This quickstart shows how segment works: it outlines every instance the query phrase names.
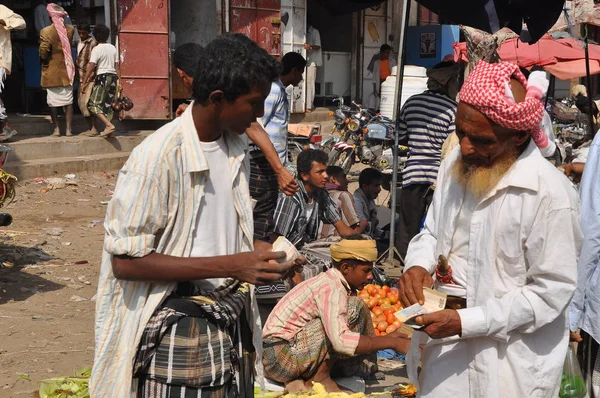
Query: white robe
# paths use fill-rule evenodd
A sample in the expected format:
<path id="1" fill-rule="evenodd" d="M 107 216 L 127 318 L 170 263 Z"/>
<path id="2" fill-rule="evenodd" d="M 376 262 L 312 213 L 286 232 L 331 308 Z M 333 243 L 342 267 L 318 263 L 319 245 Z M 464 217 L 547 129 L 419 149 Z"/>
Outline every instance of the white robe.
<path id="1" fill-rule="evenodd" d="M 452 398 L 557 397 L 568 342 L 566 308 L 575 288 L 578 256 L 582 238 L 579 223 L 579 205 L 577 192 L 567 178 L 542 157 L 532 141 L 525 151 L 493 190 L 475 207 L 470 225 L 470 238 L 467 263 L 467 308 L 459 310 L 462 326 L 462 335 L 433 341 L 422 333 L 416 333 L 409 356 L 409 374 L 414 379 L 418 343 L 428 341 L 423 356 L 423 369 L 420 376 L 420 397 Z M 406 258 L 407 269 L 415 265 L 423 266 L 433 273 L 438 255 L 450 253 L 456 220 L 464 197 L 464 188 L 451 180 L 450 167 L 461 153 L 458 146 L 442 164 L 432 205 L 428 213 L 424 230 L 411 241 Z"/>

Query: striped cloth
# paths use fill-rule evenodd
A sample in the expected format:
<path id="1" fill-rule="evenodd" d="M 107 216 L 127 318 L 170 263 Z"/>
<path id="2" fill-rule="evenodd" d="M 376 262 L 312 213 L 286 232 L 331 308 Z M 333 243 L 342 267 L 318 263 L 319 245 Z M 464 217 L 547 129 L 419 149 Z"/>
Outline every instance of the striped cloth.
<path id="1" fill-rule="evenodd" d="M 289 117 L 289 104 L 285 88 L 281 80 L 272 83 L 270 92 L 264 103 L 264 116 L 257 120 L 265 130 L 279 156 L 282 165 L 286 165 L 287 161 L 287 140 Z M 255 143 L 250 143 L 250 153 L 252 157 L 264 157 L 264 155 Z"/>
<path id="2" fill-rule="evenodd" d="M 455 130 L 455 115 L 457 107 L 457 103 L 445 95 L 429 91 L 410 97 L 404 105 L 399 116 L 400 120 L 400 135 L 408 135 L 409 157 L 403 173 L 403 187 L 413 184 L 426 184 L 431 185 L 435 183 L 440 163 L 442 146 L 449 134 Z"/>
<path id="3" fill-rule="evenodd" d="M 203 201 L 204 189 L 208 176 L 208 163 L 201 147 L 192 117 L 192 105 L 182 116 L 167 124 L 144 140 L 132 153 L 119 175 L 114 195 L 109 204 L 104 226 L 106 231 L 96 304 L 95 345 L 95 360 L 90 382 L 90 395 L 100 397 L 135 397 L 137 393 L 137 380 L 132 379 L 134 359 L 144 330 L 155 311 L 178 284 L 172 283 L 142 282 L 117 280 L 112 273 L 112 259 L 113 255 L 146 256 L 154 251 L 174 256 L 189 257 L 192 247 L 194 226 Z M 239 252 L 253 250 L 252 202 L 248 192 L 249 166 L 246 154 L 248 146 L 247 136 L 226 133 L 225 138 L 229 151 L 233 199 L 239 218 L 239 227 L 243 232 L 239 241 Z M 245 305 L 249 323 L 253 329 L 253 343 L 257 350 L 257 362 L 261 364 L 260 322 L 256 302 L 252 299 Z M 253 299 L 253 288 L 249 294 Z"/>
<path id="4" fill-rule="evenodd" d="M 336 359 L 336 369 L 342 373 L 337 376 L 350 377 L 355 375 L 370 379 L 377 371 L 376 354 L 363 355 L 355 357 L 351 354 L 337 352 L 330 341 L 326 322 L 318 317 L 311 319 L 290 341 L 275 337 L 265 338 L 263 362 L 266 378 L 284 383 L 299 379 L 310 379 L 315 375 L 318 369 L 325 360 L 331 358 Z M 347 327 L 354 333 L 369 336 L 375 336 L 369 310 L 361 299 L 354 297 L 344 297 L 347 304 Z"/>
<path id="5" fill-rule="evenodd" d="M 71 45 L 64 22 L 64 18 L 68 16 L 67 12 L 58 5 L 50 2 L 47 6 L 47 10 L 50 17 L 60 39 L 68 77 L 72 86 L 75 74 L 75 66 L 71 51 Z"/>

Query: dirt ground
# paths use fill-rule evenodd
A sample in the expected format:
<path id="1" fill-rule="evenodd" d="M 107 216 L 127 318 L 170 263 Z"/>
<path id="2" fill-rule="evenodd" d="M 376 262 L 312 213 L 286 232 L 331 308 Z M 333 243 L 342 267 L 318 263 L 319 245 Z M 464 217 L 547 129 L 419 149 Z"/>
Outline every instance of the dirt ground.
<path id="1" fill-rule="evenodd" d="M 93 351 L 94 296 L 96 292 L 103 239 L 103 220 L 107 203 L 117 180 L 113 175 L 102 173 L 79 174 L 74 181 L 77 185 L 68 185 L 64 188 L 42 193 L 47 184 L 30 181 L 18 184 L 16 200 L 3 210 L 13 215 L 13 225 L 0 229 L 0 397 L 30 397 L 38 388 L 42 379 L 65 375 L 92 365 Z"/>
<path id="2" fill-rule="evenodd" d="M 0 397 L 30 397 L 39 389 L 40 381 L 47 378 L 70 375 L 92 364 L 94 347 L 93 334 L 95 299 L 103 239 L 103 222 L 106 206 L 116 182 L 115 173 L 97 173 L 78 174 L 72 184 L 60 189 L 45 191 L 47 183 L 28 181 L 18 183 L 16 200 L 3 210 L 13 215 L 14 219 L 12 226 L 0 228 Z M 386 380 L 372 387 L 370 391 L 382 391 L 388 386 L 403 380 L 404 370 L 393 363 Z"/>

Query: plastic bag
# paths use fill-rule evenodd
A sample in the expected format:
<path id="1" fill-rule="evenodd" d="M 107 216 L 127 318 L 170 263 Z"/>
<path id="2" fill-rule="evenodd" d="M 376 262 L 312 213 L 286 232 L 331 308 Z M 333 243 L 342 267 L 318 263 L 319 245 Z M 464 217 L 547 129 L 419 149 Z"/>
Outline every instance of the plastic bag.
<path id="1" fill-rule="evenodd" d="M 587 393 L 586 383 L 582 375 L 581 368 L 572 346 L 569 346 L 563 370 L 559 394 L 559 398 L 584 398 Z"/>

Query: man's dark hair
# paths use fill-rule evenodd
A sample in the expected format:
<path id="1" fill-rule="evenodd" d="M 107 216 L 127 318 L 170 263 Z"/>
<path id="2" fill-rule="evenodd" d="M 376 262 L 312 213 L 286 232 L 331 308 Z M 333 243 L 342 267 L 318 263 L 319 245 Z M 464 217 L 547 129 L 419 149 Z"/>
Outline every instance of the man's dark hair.
<path id="1" fill-rule="evenodd" d="M 292 71 L 292 69 L 296 69 L 300 71 L 304 70 L 307 64 L 306 60 L 301 54 L 294 52 L 289 52 L 284 55 L 281 62 L 283 70 L 281 75 L 286 75 Z"/>
<path id="2" fill-rule="evenodd" d="M 391 46 L 387 44 L 383 44 L 380 48 L 380 52 L 391 51 L 392 51 L 392 47 Z"/>
<path id="3" fill-rule="evenodd" d="M 187 76 L 193 77 L 195 73 L 198 66 L 199 61 L 203 53 L 204 49 L 200 44 L 190 42 L 181 45 L 175 50 L 173 58 L 174 66 L 179 69 L 183 71 Z"/>
<path id="4" fill-rule="evenodd" d="M 339 180 L 341 177 L 345 177 L 346 175 L 344 171 L 341 167 L 337 166 L 328 166 L 326 170 L 327 174 L 329 177 L 333 177 Z"/>
<path id="5" fill-rule="evenodd" d="M 298 155 L 297 161 L 297 165 L 298 177 L 302 173 L 309 174 L 312 168 L 313 161 L 322 164 L 327 165 L 328 161 L 328 156 L 324 151 L 312 149 L 308 149 L 303 151 Z"/>
<path id="6" fill-rule="evenodd" d="M 80 30 L 85 31 L 89 33 L 91 32 L 91 28 L 90 24 L 78 24 L 78 25 L 77 29 Z"/>
<path id="7" fill-rule="evenodd" d="M 193 97 L 197 102 L 202 103 L 208 99 L 211 92 L 218 90 L 223 91 L 225 100 L 230 102 L 245 94 L 249 93 L 254 86 L 263 83 L 271 83 L 280 77 L 281 68 L 277 60 L 260 47 L 252 40 L 241 34 L 227 33 L 215 39 L 207 45 L 199 62 L 194 76 L 193 89 Z"/>
<path id="8" fill-rule="evenodd" d="M 106 25 L 102 24 L 96 24 L 94 28 L 93 33 L 94 37 L 98 42 L 102 42 L 104 43 L 108 41 L 110 34 L 110 30 Z"/>
<path id="9" fill-rule="evenodd" d="M 332 264 L 335 268 L 339 269 L 342 263 L 346 263 L 347 264 L 353 268 L 361 264 L 363 265 L 368 262 L 355 259 L 345 259 L 339 262 L 332 260 Z M 370 240 L 369 236 L 358 234 L 354 234 L 343 238 L 343 240 Z"/>
<path id="10" fill-rule="evenodd" d="M 362 170 L 359 176 L 359 186 L 361 189 L 364 185 L 368 185 L 378 181 L 379 182 L 381 182 L 382 178 L 382 173 L 376 169 L 372 168 L 367 168 L 363 170 Z"/>

